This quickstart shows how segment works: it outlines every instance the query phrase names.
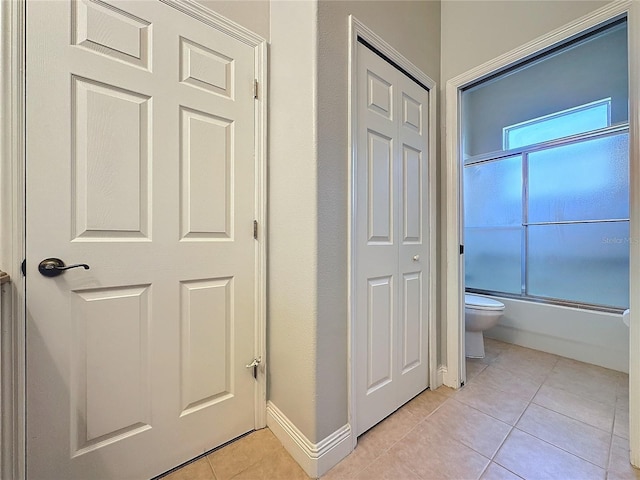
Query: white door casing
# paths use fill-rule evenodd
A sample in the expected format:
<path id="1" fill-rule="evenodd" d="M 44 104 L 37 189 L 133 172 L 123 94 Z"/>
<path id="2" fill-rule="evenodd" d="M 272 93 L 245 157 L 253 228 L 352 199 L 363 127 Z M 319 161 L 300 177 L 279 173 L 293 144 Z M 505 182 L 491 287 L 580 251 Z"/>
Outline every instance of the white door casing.
<path id="1" fill-rule="evenodd" d="M 261 219 L 258 115 L 255 104 L 256 48 L 160 2 L 82 1 L 27 3 L 26 193 L 27 197 L 27 474 L 29 478 L 137 478 L 154 476 L 256 427 L 259 385 L 245 365 L 261 352 L 262 257 L 253 232 L 254 219 Z M 36 265 L 46 257 L 59 257 L 69 264 L 88 263 L 91 270 L 74 269 L 52 279 L 39 275 Z"/>
<path id="2" fill-rule="evenodd" d="M 429 366 L 430 254 L 429 155 L 428 134 L 429 92 L 360 42 L 357 47 L 357 149 L 354 175 L 355 229 L 355 272 L 353 276 L 355 296 L 355 341 L 356 435 L 361 434 L 429 386 Z"/>

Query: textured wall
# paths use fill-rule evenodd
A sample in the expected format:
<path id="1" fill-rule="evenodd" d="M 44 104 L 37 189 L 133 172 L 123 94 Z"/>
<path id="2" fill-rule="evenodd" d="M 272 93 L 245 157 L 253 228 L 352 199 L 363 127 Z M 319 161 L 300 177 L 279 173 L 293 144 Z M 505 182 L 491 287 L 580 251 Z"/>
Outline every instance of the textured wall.
<path id="1" fill-rule="evenodd" d="M 269 383 L 268 398 L 313 442 L 319 440 L 316 421 L 318 388 L 316 376 L 317 356 L 318 289 L 317 284 L 318 257 L 317 220 L 318 216 L 316 112 L 317 2 L 276 1 L 271 3 L 271 35 L 269 116 L 268 297 L 268 363 Z M 345 375 L 344 371 L 335 375 Z"/>
<path id="2" fill-rule="evenodd" d="M 485 0 L 459 1 L 443 0 L 442 5 L 442 86 L 450 79 L 473 68 L 527 43 L 601 7 L 610 2 L 597 0 L 589 1 L 567 1 L 559 0 L 549 1 L 513 0 L 501 1 Z"/>

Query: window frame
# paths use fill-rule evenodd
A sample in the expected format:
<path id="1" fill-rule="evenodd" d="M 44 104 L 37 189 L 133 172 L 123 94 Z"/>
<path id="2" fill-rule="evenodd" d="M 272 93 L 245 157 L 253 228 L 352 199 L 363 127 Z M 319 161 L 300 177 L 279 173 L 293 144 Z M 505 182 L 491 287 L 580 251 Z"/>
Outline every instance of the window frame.
<path id="1" fill-rule="evenodd" d="M 515 130 L 521 128 L 540 124 L 547 121 L 570 115 L 576 113 L 586 111 L 605 104 L 607 111 L 606 126 L 600 128 L 607 128 L 611 126 L 611 96 L 603 99 L 595 101 L 539 117 L 503 127 L 503 150 L 509 150 L 509 134 Z M 522 148 L 540 144 L 559 139 L 570 137 L 571 136 L 565 136 L 540 142 L 537 142 L 513 148 Z M 593 129 L 588 131 L 601 130 L 599 129 Z"/>
<path id="2" fill-rule="evenodd" d="M 482 154 L 464 159 L 463 168 L 479 165 L 515 156 L 521 156 L 523 165 L 523 215 L 522 219 L 523 237 L 523 244 L 521 248 L 521 294 L 465 287 L 466 292 L 497 296 L 513 299 L 531 301 L 539 303 L 550 304 L 611 313 L 621 313 L 627 308 L 596 304 L 557 298 L 536 296 L 526 293 L 527 263 L 527 226 L 532 225 L 578 223 L 629 222 L 630 218 L 603 219 L 595 221 L 591 220 L 548 222 L 529 222 L 525 211 L 527 207 L 524 189 L 528 188 L 528 168 L 524 167 L 528 160 L 529 154 L 540 151 L 620 134 L 624 133 L 629 134 L 629 124 L 627 122 L 604 128 L 535 144 L 497 152 Z"/>

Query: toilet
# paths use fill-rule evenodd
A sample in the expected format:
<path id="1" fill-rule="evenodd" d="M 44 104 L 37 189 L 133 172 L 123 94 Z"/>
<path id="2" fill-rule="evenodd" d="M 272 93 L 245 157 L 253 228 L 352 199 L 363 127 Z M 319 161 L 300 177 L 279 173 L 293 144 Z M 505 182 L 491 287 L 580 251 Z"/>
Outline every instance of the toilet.
<path id="1" fill-rule="evenodd" d="M 466 357 L 471 358 L 483 358 L 485 355 L 483 331 L 493 327 L 497 324 L 505 309 L 505 305 L 497 300 L 481 296 L 469 294 L 465 294 L 465 339 L 466 343 L 465 350 Z"/>

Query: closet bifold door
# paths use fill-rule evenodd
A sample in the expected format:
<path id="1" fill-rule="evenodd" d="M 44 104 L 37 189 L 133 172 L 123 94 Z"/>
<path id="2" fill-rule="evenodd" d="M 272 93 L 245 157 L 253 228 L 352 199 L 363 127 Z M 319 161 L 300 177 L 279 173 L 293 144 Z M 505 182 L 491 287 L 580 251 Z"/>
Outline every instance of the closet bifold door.
<path id="1" fill-rule="evenodd" d="M 358 43 L 357 100 L 357 154 L 354 173 L 356 194 L 355 275 L 356 304 L 355 321 L 356 351 L 356 434 L 360 435 L 428 387 L 428 286 L 429 282 L 428 189 L 428 110 L 429 92 L 366 46 Z"/>

